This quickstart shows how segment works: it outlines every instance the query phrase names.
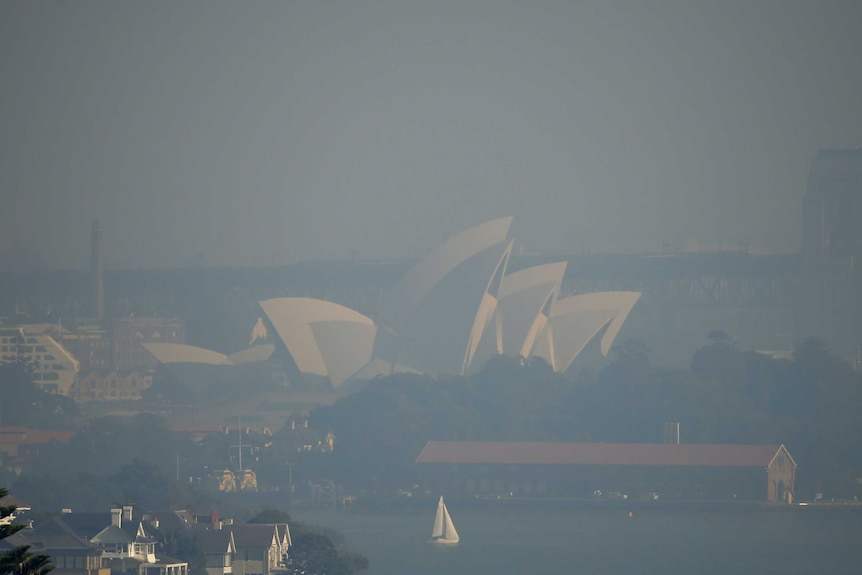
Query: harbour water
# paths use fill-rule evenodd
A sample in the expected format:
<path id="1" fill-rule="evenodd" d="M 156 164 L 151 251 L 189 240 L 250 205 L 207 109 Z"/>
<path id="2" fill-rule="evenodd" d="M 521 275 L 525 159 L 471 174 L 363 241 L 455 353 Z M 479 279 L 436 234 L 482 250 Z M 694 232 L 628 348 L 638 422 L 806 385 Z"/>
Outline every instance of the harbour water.
<path id="1" fill-rule="evenodd" d="M 770 510 L 742 508 L 675 508 L 659 505 L 628 510 L 622 507 L 553 509 L 509 506 L 474 508 L 449 507 L 462 541 L 459 545 L 441 548 L 428 543 L 436 506 L 432 501 L 429 507 L 376 511 L 353 509 L 321 509 L 295 510 L 291 513 L 296 520 L 332 528 L 345 535 L 349 546 L 369 557 L 372 575 L 437 575 L 610 574 L 702 575 L 721 574 L 857 574 L 862 572 L 862 510 L 855 508 L 799 508 Z"/>

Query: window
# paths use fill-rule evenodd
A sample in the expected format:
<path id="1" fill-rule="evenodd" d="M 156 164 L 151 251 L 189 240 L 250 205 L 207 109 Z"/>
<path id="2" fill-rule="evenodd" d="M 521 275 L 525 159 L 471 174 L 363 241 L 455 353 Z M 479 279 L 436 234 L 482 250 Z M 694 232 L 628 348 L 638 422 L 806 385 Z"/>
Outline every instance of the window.
<path id="1" fill-rule="evenodd" d="M 55 360 L 55 356 L 48 354 L 50 355 L 44 355 L 44 360 L 51 361 Z"/>
<path id="2" fill-rule="evenodd" d="M 46 346 L 38 345 L 34 347 L 37 352 L 43 352 L 41 353 L 47 352 Z"/>
<path id="3" fill-rule="evenodd" d="M 43 375 L 43 380 L 46 381 L 55 381 L 59 380 L 59 376 L 60 375 L 55 372 L 44 372 Z"/>

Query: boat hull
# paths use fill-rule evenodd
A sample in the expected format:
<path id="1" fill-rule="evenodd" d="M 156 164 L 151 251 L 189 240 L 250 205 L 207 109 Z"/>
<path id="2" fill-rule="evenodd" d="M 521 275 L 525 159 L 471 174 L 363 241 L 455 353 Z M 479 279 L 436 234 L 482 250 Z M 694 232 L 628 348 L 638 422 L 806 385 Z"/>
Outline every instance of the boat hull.
<path id="1" fill-rule="evenodd" d="M 447 546 L 451 545 L 455 545 L 459 543 L 459 540 L 447 539 L 440 538 L 436 539 L 432 538 L 427 542 L 434 544 Z"/>

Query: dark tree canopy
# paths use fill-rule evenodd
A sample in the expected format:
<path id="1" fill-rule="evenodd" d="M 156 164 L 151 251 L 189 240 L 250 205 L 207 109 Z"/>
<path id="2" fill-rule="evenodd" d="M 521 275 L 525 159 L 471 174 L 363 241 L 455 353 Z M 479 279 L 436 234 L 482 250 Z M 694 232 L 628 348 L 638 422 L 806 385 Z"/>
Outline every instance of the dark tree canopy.
<path id="1" fill-rule="evenodd" d="M 22 426 L 40 429 L 72 429 L 77 422 L 78 410 L 76 403 L 68 397 L 45 392 L 33 383 L 32 371 L 26 362 L 0 363 L 0 388 L 2 392 L 0 399 L 0 426 Z"/>

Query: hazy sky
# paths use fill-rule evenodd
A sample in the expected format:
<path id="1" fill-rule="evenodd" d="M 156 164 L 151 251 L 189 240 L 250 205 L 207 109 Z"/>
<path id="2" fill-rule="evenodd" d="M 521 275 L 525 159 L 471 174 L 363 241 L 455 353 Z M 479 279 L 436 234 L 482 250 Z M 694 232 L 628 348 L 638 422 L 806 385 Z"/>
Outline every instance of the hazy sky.
<path id="1" fill-rule="evenodd" d="M 862 3 L 777 0 L 532 2 L 474 1 L 171 1 L 3 0 L 0 11 L 0 252 L 23 240 L 51 266 L 82 267 L 87 264 L 90 220 L 102 220 L 110 266 L 170 266 L 201 252 L 212 265 L 279 264 L 309 259 L 414 257 L 425 253 L 451 234 L 494 217 L 512 214 L 517 245 L 527 251 L 549 253 L 646 252 L 669 246 L 737 246 L 740 242 L 778 252 L 796 252 L 808 165 L 819 147 L 859 147 L 862 137 Z"/>

